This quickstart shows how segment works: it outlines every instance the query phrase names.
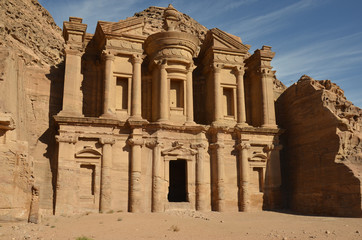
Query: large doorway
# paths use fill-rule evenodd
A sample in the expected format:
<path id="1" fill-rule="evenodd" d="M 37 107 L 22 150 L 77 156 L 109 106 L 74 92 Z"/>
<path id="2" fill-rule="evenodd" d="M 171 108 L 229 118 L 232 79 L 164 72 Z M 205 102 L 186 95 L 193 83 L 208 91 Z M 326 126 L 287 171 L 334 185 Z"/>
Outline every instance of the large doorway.
<path id="1" fill-rule="evenodd" d="M 188 201 L 187 196 L 187 161 L 185 160 L 171 160 L 173 161 L 169 161 L 169 189 L 168 198 L 169 202 L 186 202 Z"/>

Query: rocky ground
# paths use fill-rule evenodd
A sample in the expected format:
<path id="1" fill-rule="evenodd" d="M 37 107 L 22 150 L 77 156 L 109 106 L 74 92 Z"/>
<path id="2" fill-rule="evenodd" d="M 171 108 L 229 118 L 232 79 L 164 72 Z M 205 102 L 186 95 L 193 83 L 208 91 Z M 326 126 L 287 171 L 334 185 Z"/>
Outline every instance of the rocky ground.
<path id="1" fill-rule="evenodd" d="M 0 239 L 8 240 L 32 239 L 36 240 L 55 239 L 63 240 L 88 239 L 98 240 L 119 239 L 209 239 L 248 239 L 252 240 L 273 239 L 277 240 L 304 239 L 338 239 L 345 240 L 362 239 L 362 219 L 356 218 L 342 218 L 328 217 L 306 216 L 272 212 L 234 213 L 225 213 L 211 212 L 203 213 L 191 211 L 175 211 L 163 213 L 143 213 L 139 214 L 122 212 L 103 214 L 92 214 L 67 217 L 62 216 L 45 219 L 39 224 L 34 224 L 14 222 L 6 222 L 0 223 Z"/>

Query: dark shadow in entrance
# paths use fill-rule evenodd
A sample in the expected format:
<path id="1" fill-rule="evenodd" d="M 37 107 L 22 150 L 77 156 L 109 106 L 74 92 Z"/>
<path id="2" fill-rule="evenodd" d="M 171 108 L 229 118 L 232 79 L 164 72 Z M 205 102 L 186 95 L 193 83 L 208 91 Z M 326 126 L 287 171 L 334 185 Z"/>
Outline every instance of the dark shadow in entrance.
<path id="1" fill-rule="evenodd" d="M 169 202 L 186 202 L 188 201 L 187 196 L 187 161 L 185 160 L 174 160 L 169 162 L 169 189 L 168 198 Z"/>

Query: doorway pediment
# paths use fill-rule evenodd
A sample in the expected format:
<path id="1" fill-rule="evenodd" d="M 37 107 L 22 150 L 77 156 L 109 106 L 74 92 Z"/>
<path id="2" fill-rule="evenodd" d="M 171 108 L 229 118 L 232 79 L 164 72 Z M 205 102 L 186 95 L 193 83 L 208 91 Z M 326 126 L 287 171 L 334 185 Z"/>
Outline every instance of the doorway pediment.
<path id="1" fill-rule="evenodd" d="M 185 156 L 196 155 L 197 153 L 197 151 L 193 149 L 184 147 L 182 143 L 176 142 L 175 141 L 172 145 L 172 147 L 164 150 L 161 152 L 162 156 L 167 156 L 165 155 L 172 156 Z"/>

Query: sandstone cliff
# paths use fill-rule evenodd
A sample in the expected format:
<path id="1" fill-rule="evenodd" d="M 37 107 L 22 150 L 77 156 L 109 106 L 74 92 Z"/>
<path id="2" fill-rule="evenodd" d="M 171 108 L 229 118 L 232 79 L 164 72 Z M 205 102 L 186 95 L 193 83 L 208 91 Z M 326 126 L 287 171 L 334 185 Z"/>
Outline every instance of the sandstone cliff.
<path id="1" fill-rule="evenodd" d="M 135 17 L 140 17 L 145 18 L 145 22 L 144 33 L 146 35 L 150 35 L 164 30 L 163 19 L 164 12 L 166 8 L 152 6 L 140 12 L 134 14 Z M 182 13 L 181 12 L 180 18 L 181 23 L 178 30 L 196 35 L 200 39 L 201 43 L 204 39 L 208 30 L 208 29 L 187 15 Z"/>
<path id="2" fill-rule="evenodd" d="M 5 46 L 14 50 L 20 58 L 24 60 L 25 64 L 53 65 L 61 62 L 63 58 L 62 56 L 63 42 L 61 34 L 61 30 L 55 23 L 48 11 L 39 4 L 37 0 L 9 0 L 9 1 L 0 1 L 0 47 Z"/>
<path id="3" fill-rule="evenodd" d="M 282 155 L 282 161 L 283 183 L 287 204 L 292 210 L 307 214 L 317 214 L 343 216 L 362 216 L 362 206 L 361 201 L 362 185 L 362 111 L 345 98 L 343 90 L 329 80 L 317 81 L 307 76 L 303 76 L 298 82 L 287 89 L 279 98 L 277 104 L 279 126 L 287 130 L 282 137 L 284 148 Z"/>
<path id="4" fill-rule="evenodd" d="M 57 27 L 49 13 L 35 0 L 9 0 L 0 2 L 0 90 L 2 94 L 0 106 L 0 174 L 0 219 L 13 220 L 17 219 L 24 220 L 29 218 L 32 200 L 37 199 L 39 193 L 42 200 L 41 208 L 52 210 L 52 197 L 51 154 L 54 144 L 52 133 L 55 129 L 52 125 L 50 116 L 58 111 L 61 105 L 62 73 L 62 66 L 55 66 L 63 61 L 62 51 L 63 47 L 63 40 L 61 34 L 61 29 Z M 33 202 L 33 208 L 35 219 L 38 213 L 37 204 Z"/>

